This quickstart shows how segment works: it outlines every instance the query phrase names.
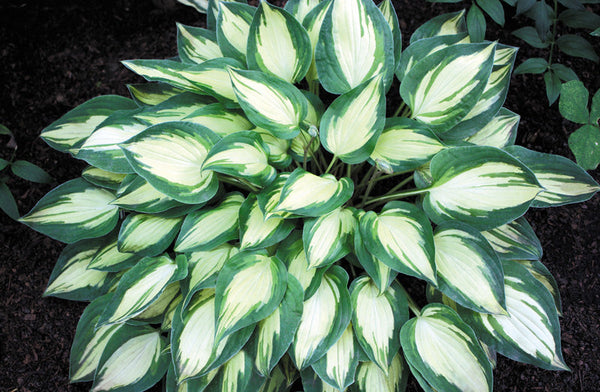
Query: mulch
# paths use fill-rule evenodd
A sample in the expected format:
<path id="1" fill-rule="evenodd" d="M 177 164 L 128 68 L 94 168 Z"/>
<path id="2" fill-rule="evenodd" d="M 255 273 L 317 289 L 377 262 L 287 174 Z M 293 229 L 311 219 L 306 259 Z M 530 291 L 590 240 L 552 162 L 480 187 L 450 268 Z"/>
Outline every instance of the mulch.
<path id="1" fill-rule="evenodd" d="M 102 2 L 55 0 L 22 1 L 4 0 L 0 5 L 0 122 L 13 131 L 18 146 L 17 157 L 30 161 L 46 169 L 56 179 L 52 185 L 32 184 L 11 176 L 8 182 L 22 214 L 30 210 L 41 197 L 55 186 L 77 176 L 85 164 L 51 149 L 38 136 L 43 128 L 72 108 L 95 96 L 106 94 L 128 95 L 125 84 L 143 81 L 120 65 L 119 60 L 138 58 L 166 58 L 176 55 L 176 37 L 175 22 L 200 26 L 204 18 L 190 8 L 180 5 L 164 8 L 148 0 L 117 0 Z M 86 304 L 41 297 L 56 260 L 64 246 L 15 222 L 0 213 L 0 391 L 89 391 L 89 384 L 68 384 L 69 351 L 78 319 Z M 527 217 L 541 240 L 544 250 L 543 262 L 556 278 L 562 295 L 564 315 L 561 321 L 563 356 L 573 372 L 551 372 L 500 357 L 494 375 L 495 391 L 597 391 L 600 381 L 600 271 L 598 235 L 600 224 L 600 196 L 587 202 L 558 208 L 529 210 Z M 518 143 L 530 149 L 573 157 L 568 148 L 567 138 L 577 127 L 560 117 L 556 104 L 548 108 L 542 79 L 539 75 L 514 76 L 506 107 L 521 115 Z M 427 19 L 446 11 L 460 9 L 460 5 L 436 5 L 419 0 L 413 1 L 395 2 L 406 41 L 413 30 Z M 600 67 L 592 62 L 565 57 L 559 60 L 574 69 L 592 93 L 600 87 Z M 517 46 L 522 43 L 508 33 L 519 26 L 520 21 L 507 17 L 507 27 L 504 31 L 491 24 L 486 38 Z M 522 47 L 517 62 L 544 53 L 529 47 Z M 6 158 L 12 151 L 1 137 L 0 156 Z M 415 380 L 410 380 L 409 391 L 419 390 Z M 598 181 L 600 173 L 596 170 L 589 173 Z M 594 46 L 600 48 L 597 37 Z"/>

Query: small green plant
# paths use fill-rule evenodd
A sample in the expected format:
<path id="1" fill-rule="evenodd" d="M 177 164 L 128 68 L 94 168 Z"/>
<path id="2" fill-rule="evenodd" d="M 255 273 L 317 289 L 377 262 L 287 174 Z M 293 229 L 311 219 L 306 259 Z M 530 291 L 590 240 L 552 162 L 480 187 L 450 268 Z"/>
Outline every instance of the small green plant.
<path id="1" fill-rule="evenodd" d="M 152 82 L 128 86 L 134 100 L 116 96 L 100 96 L 80 105 L 42 131 L 42 137 L 51 146 L 90 163 L 81 176 L 52 190 L 20 221 L 66 244 L 51 276 L 45 295 L 90 302 L 80 320 L 71 352 L 70 377 L 73 382 L 93 381 L 92 391 L 142 391 L 163 380 L 166 391 L 282 391 L 303 389 L 307 391 L 403 391 L 410 372 L 426 391 L 491 391 L 495 353 L 548 369 L 568 369 L 561 355 L 559 322 L 560 298 L 553 278 L 541 262 L 541 245 L 523 215 L 531 207 L 547 207 L 587 200 L 600 188 L 582 168 L 565 158 L 514 146 L 519 116 L 502 107 L 517 49 L 492 42 L 470 43 L 462 13 L 438 16 L 417 29 L 402 52 L 397 16 L 389 0 L 377 6 L 370 0 L 289 1 L 283 10 L 262 1 L 257 8 L 238 2 L 209 2 L 207 29 L 178 25 L 178 59 L 126 61 L 125 66 Z M 401 88 L 390 87 L 395 77 Z"/>
<path id="2" fill-rule="evenodd" d="M 17 204 L 7 184 L 9 177 L 1 173 L 6 169 L 10 168 L 11 172 L 18 177 L 30 181 L 40 183 L 50 183 L 54 179 L 42 169 L 33 163 L 23 160 L 16 160 L 17 144 L 12 132 L 5 126 L 0 123 L 0 135 L 8 136 L 9 139 L 6 145 L 11 151 L 9 159 L 0 158 L 0 208 L 11 218 L 17 220 L 20 215 Z"/>
<path id="3" fill-rule="evenodd" d="M 575 156 L 577 163 L 586 170 L 595 170 L 600 162 L 600 128 L 599 124 L 600 114 L 600 89 L 595 93 L 592 99 L 591 106 L 588 111 L 589 92 L 580 81 L 572 81 L 562 85 L 559 106 L 560 112 L 565 119 L 583 125 L 568 137 L 569 146 Z"/>

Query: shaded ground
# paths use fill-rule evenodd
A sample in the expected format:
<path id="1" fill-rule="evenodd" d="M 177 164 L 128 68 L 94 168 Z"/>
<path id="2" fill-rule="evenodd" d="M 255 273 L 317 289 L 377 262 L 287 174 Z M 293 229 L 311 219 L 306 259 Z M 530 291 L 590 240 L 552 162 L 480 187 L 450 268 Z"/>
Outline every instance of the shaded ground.
<path id="1" fill-rule="evenodd" d="M 119 64 L 119 60 L 134 58 L 164 58 L 176 55 L 175 21 L 200 26 L 203 18 L 190 8 L 179 6 L 171 10 L 158 9 L 150 1 L 116 0 L 104 2 L 42 0 L 35 2 L 10 0 L 0 3 L 0 79 L 3 83 L 0 98 L 0 122 L 15 132 L 19 159 L 29 160 L 48 170 L 56 180 L 54 184 L 39 186 L 13 178 L 8 184 L 18 202 L 21 213 L 25 213 L 46 193 L 55 186 L 79 175 L 82 163 L 50 149 L 38 136 L 41 129 L 75 106 L 95 96 L 109 93 L 127 95 L 125 84 L 142 81 Z M 0 391 L 86 391 L 90 384 L 68 385 L 68 356 L 77 321 L 86 304 L 41 297 L 62 245 L 0 215 Z M 596 391 L 600 382 L 600 271 L 597 229 L 600 225 L 600 196 L 586 203 L 551 209 L 529 211 L 528 217 L 541 240 L 545 251 L 543 261 L 557 279 L 563 297 L 562 342 L 565 359 L 573 372 L 552 372 L 500 358 L 495 374 L 495 391 Z M 555 106 L 548 108 L 542 78 L 517 76 L 513 81 L 506 107 L 522 115 L 519 143 L 533 149 L 572 157 L 565 142 L 575 126 L 561 119 Z M 442 12 L 443 8 L 420 0 L 410 1 L 396 2 L 405 39 L 425 20 Z M 576 61 L 571 64 L 592 92 L 600 87 L 600 67 L 588 61 Z M 504 32 L 488 34 L 487 38 L 515 45 L 521 44 Z M 5 146 L 7 138 L 0 139 L 0 156 L 5 158 L 10 151 Z M 533 50 L 523 48 L 517 61 L 534 56 Z M 599 181 L 600 173 L 595 170 L 592 174 Z M 409 389 L 417 391 L 414 379 Z"/>

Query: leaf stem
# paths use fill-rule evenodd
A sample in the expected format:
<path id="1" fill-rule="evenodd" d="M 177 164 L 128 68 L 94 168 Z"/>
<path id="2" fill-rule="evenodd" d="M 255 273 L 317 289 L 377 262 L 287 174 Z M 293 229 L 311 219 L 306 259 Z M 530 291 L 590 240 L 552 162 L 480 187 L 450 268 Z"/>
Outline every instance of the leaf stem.
<path id="1" fill-rule="evenodd" d="M 404 101 L 398 106 L 398 107 L 392 116 L 393 117 L 398 117 L 398 116 L 405 107 L 406 105 Z"/>
<path id="2" fill-rule="evenodd" d="M 324 174 L 326 174 L 330 171 L 337 160 L 337 156 L 335 155 L 334 155 L 331 161 Z"/>
<path id="3" fill-rule="evenodd" d="M 418 317 L 421 315 L 421 309 L 410 295 L 402 285 L 400 283 L 399 287 L 400 286 L 405 295 L 406 296 L 409 309 Z"/>
<path id="4" fill-rule="evenodd" d="M 382 172 L 378 170 L 375 170 L 372 175 L 371 178 L 368 182 L 367 188 L 361 200 L 361 203 L 359 208 L 363 209 L 366 203 L 367 203 L 368 197 L 373 187 L 376 182 L 378 176 L 379 177 L 380 176 Z"/>
<path id="5" fill-rule="evenodd" d="M 411 111 L 410 107 L 408 106 L 406 106 L 403 111 L 401 115 L 401 117 L 410 117 Z"/>
<path id="6" fill-rule="evenodd" d="M 558 1 L 554 0 L 554 10 L 552 32 L 552 39 L 550 45 L 550 50 L 548 60 L 548 66 L 549 68 L 552 63 L 552 61 L 554 50 L 556 38 L 556 29 L 558 17 L 557 13 L 558 7 Z"/>
<path id="7" fill-rule="evenodd" d="M 393 200 L 405 197 L 421 194 L 429 191 L 432 187 L 426 187 L 428 188 L 411 189 L 404 191 L 374 198 L 366 202 L 365 205 L 368 205 L 376 202 L 387 201 Z"/>

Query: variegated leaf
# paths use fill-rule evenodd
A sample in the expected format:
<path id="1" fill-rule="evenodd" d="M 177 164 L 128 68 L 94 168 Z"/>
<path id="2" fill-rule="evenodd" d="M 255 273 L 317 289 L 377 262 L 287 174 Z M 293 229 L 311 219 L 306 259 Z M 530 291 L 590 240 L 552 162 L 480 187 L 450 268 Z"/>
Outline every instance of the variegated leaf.
<path id="1" fill-rule="evenodd" d="M 428 125 L 435 131 L 442 135 L 456 124 L 469 113 L 479 100 L 490 76 L 492 70 L 495 48 L 495 43 L 490 44 L 471 44 L 457 45 L 442 49 L 426 57 L 414 65 L 404 78 L 400 88 L 400 93 L 404 101 L 411 109 L 411 118 L 418 120 Z"/>
<path id="2" fill-rule="evenodd" d="M 182 224 L 184 218 L 164 218 L 159 216 L 146 214 L 139 214 L 131 213 L 122 223 L 118 238 L 118 251 L 126 253 L 134 253 L 140 257 L 147 256 L 155 256 L 160 254 L 166 250 L 171 244 L 177 235 Z"/>
<path id="3" fill-rule="evenodd" d="M 99 271 L 87 268 L 101 245 L 102 240 L 96 239 L 89 239 L 80 241 L 76 243 L 67 245 L 61 253 L 51 274 L 44 296 L 52 296 L 65 299 L 83 301 L 87 301 L 92 300 L 106 293 L 115 282 L 114 274 L 110 274 L 105 271 Z"/>
<path id="4" fill-rule="evenodd" d="M 183 62 L 190 63 L 195 63 L 199 64 L 207 60 L 223 57 L 217 42 L 216 33 L 210 30 L 189 26 L 177 23 L 177 44 L 179 57 Z"/>
<path id="5" fill-rule="evenodd" d="M 431 158 L 445 147 L 433 131 L 423 124 L 417 121 L 406 118 L 391 118 L 386 121 L 385 128 L 377 140 L 376 146 L 370 156 L 370 160 L 374 163 L 382 162 L 388 165 L 395 172 L 400 172 L 413 170 L 431 160 Z"/>
<path id="6" fill-rule="evenodd" d="M 333 175 L 325 174 L 321 176 L 317 176 L 302 169 L 298 168 L 290 174 L 283 187 L 278 205 L 275 207 L 274 212 L 282 211 L 310 217 L 319 216 L 323 215 L 343 205 L 352 196 L 354 189 L 354 183 L 347 177 L 342 178 L 338 181 Z"/>
<path id="7" fill-rule="evenodd" d="M 31 228 L 52 238 L 67 243 L 73 243 L 82 239 L 100 237 L 110 232 L 118 222 L 118 207 L 110 204 L 115 197 L 111 191 L 93 186 L 81 178 L 78 178 L 67 182 L 55 188 L 44 196 L 33 208 L 29 213 L 18 220 Z"/>
<path id="8" fill-rule="evenodd" d="M 204 392 L 236 392 L 257 391 L 260 387 L 264 380 L 261 376 L 256 373 L 254 369 L 251 356 L 243 348 L 230 359 L 220 368 L 215 377 L 207 387 Z"/>
<path id="9" fill-rule="evenodd" d="M 150 125 L 154 125 L 171 121 L 180 121 L 190 114 L 214 102 L 212 98 L 189 92 L 183 92 L 183 93 L 175 95 L 153 106 L 144 108 L 143 110 L 135 112 L 132 116 Z"/>
<path id="10" fill-rule="evenodd" d="M 352 310 L 350 298 L 347 286 L 349 276 L 340 266 L 332 266 L 323 276 L 316 292 L 308 299 L 304 300 L 302 318 L 290 350 L 290 354 L 297 368 L 302 370 L 316 362 L 320 358 L 339 340 L 351 320 Z"/>
<path id="11" fill-rule="evenodd" d="M 184 92 L 184 90 L 174 87 L 166 83 L 159 82 L 150 83 L 128 84 L 127 87 L 134 101 L 140 106 L 153 106 L 161 103 L 174 96 Z"/>
<path id="12" fill-rule="evenodd" d="M 217 135 L 204 126 L 183 122 L 169 122 L 150 127 L 121 146 L 128 160 L 136 172 L 150 183 L 154 188 L 178 201 L 185 203 L 201 203 L 209 200 L 216 194 L 218 187 L 218 181 L 213 172 L 202 171 L 202 165 L 208 152 L 219 139 Z"/>
<path id="13" fill-rule="evenodd" d="M 367 248 L 380 260 L 396 271 L 423 279 L 436 285 L 436 269 L 434 259 L 434 251 L 433 234 L 430 222 L 422 211 L 414 205 L 406 202 L 389 202 L 379 215 L 371 211 L 367 212 L 360 220 L 360 230 L 362 239 Z"/>
<path id="14" fill-rule="evenodd" d="M 359 356 L 357 352 L 359 348 L 354 335 L 352 324 L 348 324 L 347 328 L 337 342 L 333 344 L 324 356 L 312 365 L 315 372 L 319 375 L 321 379 L 341 391 L 354 382 L 356 370 L 359 362 Z"/>
<path id="15" fill-rule="evenodd" d="M 253 337 L 248 344 L 249 352 L 254 359 L 254 364 L 259 373 L 268 378 L 273 369 L 287 351 L 292 342 L 301 319 L 303 303 L 302 304 L 303 292 L 302 287 L 298 281 L 293 277 L 288 276 L 286 293 L 281 303 L 271 315 L 257 323 L 255 332 Z"/>
<path id="16" fill-rule="evenodd" d="M 389 26 L 391 30 L 393 42 L 394 62 L 394 71 L 399 63 L 401 55 L 402 47 L 402 37 L 397 13 L 395 9 L 391 0 L 384 0 L 378 6 L 385 19 Z"/>
<path id="17" fill-rule="evenodd" d="M 207 251 L 227 242 L 238 238 L 239 216 L 239 210 L 244 198 L 239 192 L 234 192 L 227 195 L 223 201 L 217 206 L 213 207 L 207 207 L 187 215 L 183 223 L 180 234 L 176 240 L 174 249 L 177 252 Z"/>
<path id="18" fill-rule="evenodd" d="M 360 392 L 405 392 L 408 378 L 408 369 L 401 354 L 397 353 L 393 359 L 389 367 L 385 371 L 380 369 L 377 364 L 370 362 L 361 362 L 358 368 L 356 376 L 356 382 L 354 386 L 351 386 L 351 391 Z"/>
<path id="19" fill-rule="evenodd" d="M 131 320 L 135 323 L 146 323 L 153 324 L 162 322 L 171 302 L 175 301 L 176 297 L 180 296 L 180 285 L 179 281 L 175 281 L 167 286 L 156 300 L 151 303 L 144 311 Z M 176 302 L 181 303 L 178 299 Z"/>
<path id="20" fill-rule="evenodd" d="M 560 327 L 554 300 L 547 288 L 527 271 L 525 267 L 513 261 L 503 261 L 505 280 L 506 306 L 508 315 L 494 315 L 477 313 L 470 311 L 465 311 L 463 316 L 475 330 L 483 342 L 499 353 L 514 360 L 534 365 L 549 370 L 568 370 L 561 353 Z"/>
<path id="21" fill-rule="evenodd" d="M 311 9 L 306 15 L 302 23 L 308 33 L 312 50 L 312 61 L 306 76 L 306 80 L 312 83 L 318 79 L 315 57 L 315 52 L 319 37 L 323 21 L 332 2 L 332 0 L 321 1 Z M 297 2 L 293 0 L 286 2 L 286 9 L 289 3 L 292 8 Z M 299 2 L 311 1 L 313 0 L 299 0 Z"/>
<path id="22" fill-rule="evenodd" d="M 90 136 L 76 150 L 75 156 L 98 168 L 113 172 L 126 174 L 134 172 L 119 145 L 148 128 L 149 124 L 133 117 L 139 110 L 132 111 L 120 111 L 110 116 L 98 126 Z"/>
<path id="23" fill-rule="evenodd" d="M 469 391 L 473 392 L 492 391 L 492 367 L 474 332 L 458 315 L 455 311 L 445 305 L 437 304 L 431 304 L 423 308 L 421 315 L 408 321 L 402 328 L 400 337 L 405 357 L 420 384 L 425 390 L 456 391 Z"/>
<path id="24" fill-rule="evenodd" d="M 182 309 L 186 309 L 191 300 L 193 295 L 201 289 L 208 288 L 215 288 L 218 274 L 227 260 L 239 252 L 238 248 L 226 243 L 208 251 L 199 251 L 188 254 L 188 279 L 182 280 L 182 290 L 184 297 Z"/>
<path id="25" fill-rule="evenodd" d="M 385 112 L 385 96 L 381 76 L 376 76 L 371 79 L 359 85 L 337 98 L 328 108 L 321 119 L 320 136 L 324 148 L 346 163 L 353 164 L 365 161 L 372 152 L 384 126 Z"/>
<path id="26" fill-rule="evenodd" d="M 230 1 L 222 0 L 190 0 L 196 2 L 200 2 L 202 1 L 207 3 L 206 10 L 206 22 L 208 29 L 213 30 L 217 29 L 217 17 L 220 12 L 221 4 L 225 3 L 230 4 L 234 2 L 239 3 L 247 4 L 247 0 L 234 0 Z"/>
<path id="27" fill-rule="evenodd" d="M 295 227 L 293 221 L 277 217 L 272 217 L 266 219 L 259 206 L 255 195 L 251 194 L 244 202 L 241 207 L 239 213 L 240 243 L 240 249 L 246 250 L 266 248 L 279 243 L 288 236 Z"/>
<path id="28" fill-rule="evenodd" d="M 293 16 L 283 9 L 273 6 L 266 2 L 261 2 L 254 16 L 249 32 L 247 47 L 247 61 L 249 69 L 259 70 L 278 77 L 290 83 L 297 83 L 303 79 L 312 61 L 312 49 L 307 32 Z"/>
<path id="29" fill-rule="evenodd" d="M 174 262 L 167 256 L 151 257 L 144 258 L 122 276 L 116 289 L 114 295 L 102 314 L 96 327 L 121 323 L 130 319 L 141 313 L 154 301 L 158 298 L 163 291 L 170 283 L 183 279 L 187 274 L 187 261 L 184 255 L 179 255 Z"/>
<path id="30" fill-rule="evenodd" d="M 559 316 L 563 316 L 561 298 L 559 289 L 556 281 L 549 270 L 539 261 L 535 260 L 516 260 L 516 262 L 520 264 L 526 268 L 539 282 L 543 284 L 545 288 L 549 291 L 552 296 L 554 300 L 556 309 Z"/>
<path id="31" fill-rule="evenodd" d="M 302 386 L 304 392 L 338 392 L 340 391 L 336 388 L 323 381 L 319 375 L 314 371 L 312 367 L 308 367 L 301 371 Z"/>
<path id="32" fill-rule="evenodd" d="M 110 203 L 126 210 L 130 210 L 143 213 L 154 214 L 166 211 L 170 209 L 182 206 L 182 204 L 160 192 L 153 187 L 143 178 L 137 175 L 132 175 L 123 181 L 117 193 L 118 197 Z M 200 203 L 199 207 L 203 206 Z"/>
<path id="33" fill-rule="evenodd" d="M 169 354 L 165 349 L 167 345 L 167 339 L 162 336 L 159 331 L 149 327 L 140 327 L 128 333 L 118 333 L 113 335 L 103 351 L 94 379 L 91 391 L 96 392 L 107 391 L 146 390 L 155 384 L 166 374 L 169 363 Z"/>
<path id="34" fill-rule="evenodd" d="M 110 235 L 105 243 L 104 241 L 101 246 L 92 258 L 88 266 L 89 269 L 110 272 L 118 272 L 131 267 L 137 263 L 142 258 L 134 253 L 123 253 L 118 250 L 117 235 Z"/>
<path id="35" fill-rule="evenodd" d="M 171 363 L 169 367 L 164 385 L 164 392 L 203 392 L 218 373 L 219 369 L 215 369 L 208 372 L 202 376 L 195 377 L 178 383 L 175 373 L 174 365 Z"/>
<path id="36" fill-rule="evenodd" d="M 266 129 L 279 138 L 290 139 L 296 136 L 300 131 L 300 125 L 307 114 L 307 100 L 300 90 L 290 83 L 273 76 L 257 71 L 241 71 L 231 70 L 230 75 L 232 84 L 239 103 L 249 120 L 257 126 Z"/>
<path id="37" fill-rule="evenodd" d="M 365 244 L 360 233 L 360 230 L 356 230 L 354 234 L 354 254 L 365 271 L 374 282 L 378 288 L 379 294 L 383 294 L 393 280 L 397 275 L 397 272 L 393 270 L 388 266 L 375 257 Z M 364 215 L 364 211 L 360 211 L 358 217 L 362 217 Z"/>
<path id="38" fill-rule="evenodd" d="M 382 74 L 383 83 L 387 88 L 391 82 L 394 70 L 394 57 L 392 33 L 386 20 L 377 7 L 372 1 L 362 0 L 333 0 L 325 17 L 320 31 L 315 53 L 315 59 L 319 79 L 324 89 L 331 93 L 338 94 L 345 93 L 377 75 Z"/>
<path id="39" fill-rule="evenodd" d="M 487 240 L 502 260 L 538 260 L 542 258 L 542 249 L 540 241 L 536 235 L 532 228 L 524 217 L 519 218 L 506 224 L 481 233 Z"/>
<path id="40" fill-rule="evenodd" d="M 183 298 L 181 295 L 177 295 L 171 302 L 168 306 L 163 315 L 162 323 L 160 328 L 162 332 L 170 332 L 171 330 L 173 320 L 176 315 L 176 310 L 180 310 L 182 308 L 178 305 L 182 304 Z M 177 313 L 177 317 L 180 317 L 181 312 Z M 179 282 L 185 282 L 185 279 Z"/>
<path id="41" fill-rule="evenodd" d="M 375 363 L 385 372 L 390 366 L 400 347 L 399 333 L 402 326 L 408 319 L 408 303 L 402 287 L 396 281 L 382 292 L 369 277 L 363 276 L 354 280 L 350 288 L 353 311 L 352 322 L 357 340 L 369 359 Z"/>
<path id="42" fill-rule="evenodd" d="M 309 299 L 317 290 L 321 283 L 323 274 L 326 272 L 327 268 L 309 268 L 308 262 L 303 244 L 302 236 L 300 231 L 293 231 L 281 244 L 277 250 L 277 257 L 285 263 L 288 270 L 288 274 L 293 276 L 300 282 L 304 292 L 304 300 Z"/>
<path id="43" fill-rule="evenodd" d="M 137 328 L 130 325 L 124 324 L 117 324 L 96 329 L 95 326 L 104 308 L 113 294 L 107 294 L 91 302 L 84 311 L 78 323 L 70 355 L 69 364 L 69 377 L 71 382 L 93 381 L 94 374 L 99 363 L 103 351 L 111 337 L 117 333 L 121 333 L 128 334 Z"/>
<path id="44" fill-rule="evenodd" d="M 428 217 L 437 224 L 447 220 L 456 220 L 464 222 L 481 230 L 487 230 L 507 223 L 521 216 L 528 208 L 535 197 L 542 189 L 531 170 L 509 154 L 496 148 L 484 146 L 468 146 L 443 150 L 431 160 L 431 171 L 433 182 L 424 200 L 423 205 Z"/>
<path id="45" fill-rule="evenodd" d="M 222 53 L 227 57 L 235 58 L 243 63 L 246 63 L 247 44 L 250 28 L 256 8 L 245 4 L 240 4 L 232 2 L 220 2 L 218 15 L 216 19 L 216 28 L 217 40 Z"/>
<path id="46" fill-rule="evenodd" d="M 211 289 L 204 289 L 195 296 L 188 309 L 177 308 L 173 320 L 171 339 L 172 354 L 177 384 L 204 375 L 214 378 L 216 372 L 212 374 L 207 373 L 219 367 L 240 350 L 248 340 L 253 328 L 246 328 L 225 338 L 217 345 L 215 341 L 215 291 Z"/>
<path id="47" fill-rule="evenodd" d="M 121 183 L 125 178 L 127 174 L 109 172 L 92 166 L 90 166 L 82 171 L 82 178 L 96 186 L 116 191 L 119 187 Z"/>
<path id="48" fill-rule="evenodd" d="M 62 152 L 67 152 L 75 145 L 83 141 L 93 132 L 95 128 L 114 112 L 120 110 L 132 110 L 136 108 L 135 103 L 131 100 L 120 96 L 112 95 L 106 95 L 93 98 L 70 111 L 44 129 L 41 134 L 41 138 L 53 148 Z"/>
<path id="49" fill-rule="evenodd" d="M 339 260 L 346 255 L 353 249 L 354 233 L 358 228 L 358 223 L 355 215 L 355 210 L 350 208 L 339 208 L 319 217 L 305 220 L 303 231 L 303 241 L 309 268 L 316 268 L 328 266 Z"/>
<path id="50" fill-rule="evenodd" d="M 242 131 L 226 136 L 214 145 L 209 152 L 203 164 L 203 171 L 212 171 L 231 176 L 235 178 L 242 178 L 259 187 L 264 187 L 274 180 L 277 175 L 277 170 L 268 163 L 268 158 L 266 149 L 260 136 L 256 133 L 252 131 Z"/>
<path id="51" fill-rule="evenodd" d="M 261 253 L 240 252 L 227 260 L 217 278 L 215 306 L 216 322 L 216 333 L 215 338 L 218 342 L 224 337 L 242 328 L 254 324 L 270 315 L 281 303 L 287 287 L 287 272 L 284 264 L 276 257 L 269 257 Z"/>
<path id="52" fill-rule="evenodd" d="M 191 82 L 195 89 L 202 93 L 216 98 L 228 104 L 233 102 L 237 102 L 237 98 L 233 88 L 229 74 L 229 69 L 244 69 L 243 64 L 230 58 L 219 58 L 208 60 L 198 65 L 185 69 L 178 73 Z"/>
<path id="53" fill-rule="evenodd" d="M 298 22 L 303 23 L 306 17 L 310 12 L 312 10 L 317 7 L 321 0 L 291 0 L 286 2 L 284 9 L 285 10 L 295 17 Z"/>
<path id="54" fill-rule="evenodd" d="M 301 130 L 297 136 L 291 140 L 289 152 L 292 157 L 296 162 L 303 163 L 306 155 L 306 161 L 308 162 L 312 160 L 315 153 L 319 150 L 320 144 L 320 138 L 316 135 L 311 136 L 308 132 Z"/>
<path id="55" fill-rule="evenodd" d="M 467 142 L 478 145 L 482 145 L 500 148 L 503 148 L 514 144 L 516 138 L 518 125 L 520 120 L 520 116 L 502 107 L 499 112 L 485 125 L 474 134 L 466 139 Z"/>
<path id="56" fill-rule="evenodd" d="M 241 113 L 226 108 L 223 104 L 215 103 L 203 107 L 189 114 L 181 120 L 205 126 L 221 137 L 240 131 L 253 129 L 254 127 Z"/>
<path id="57" fill-rule="evenodd" d="M 147 80 L 153 82 L 159 82 L 166 83 L 176 88 L 188 91 L 197 91 L 193 84 L 179 73 L 191 67 L 191 65 L 182 63 L 172 60 L 137 59 L 139 60 L 128 60 L 122 61 L 122 64 L 133 72 L 143 77 Z"/>
<path id="58" fill-rule="evenodd" d="M 256 128 L 252 131 L 258 133 L 263 143 L 266 147 L 269 163 L 279 169 L 286 169 L 292 162 L 292 157 L 288 153 L 291 144 L 290 140 L 278 138 L 270 132 L 261 128 Z"/>
<path id="59" fill-rule="evenodd" d="M 479 312 L 498 314 L 506 314 L 502 265 L 494 250 L 485 238 L 476 230 L 467 225 L 456 222 L 447 222 L 438 226 L 434 235 L 435 251 L 435 259 L 438 276 L 438 289 L 446 295 L 461 305 Z"/>
<path id="60" fill-rule="evenodd" d="M 288 380 L 282 370 L 280 366 L 276 366 L 271 373 L 268 379 L 266 379 L 258 392 L 288 392 L 291 386 L 288 384 Z"/>
<path id="61" fill-rule="evenodd" d="M 280 211 L 276 212 L 274 211 L 280 200 L 281 193 L 284 185 L 289 177 L 290 173 L 282 172 L 284 173 L 279 173 L 275 180 L 272 181 L 271 184 L 261 190 L 257 195 L 258 204 L 266 219 L 268 219 L 274 216 L 285 218 L 293 214 Z"/>
<path id="62" fill-rule="evenodd" d="M 538 194 L 532 204 L 532 206 L 541 208 L 575 203 L 585 201 L 591 198 L 600 189 L 600 185 L 582 168 L 567 158 L 558 155 L 542 153 L 530 150 L 520 146 L 509 146 L 505 150 L 514 156 L 526 165 L 532 171 L 544 190 Z"/>
<path id="63" fill-rule="evenodd" d="M 437 16 L 431 19 L 415 30 L 410 39 L 410 44 L 422 39 L 438 36 L 451 35 L 467 32 L 464 16 L 465 11 L 462 10 L 457 12 L 449 13 Z"/>

